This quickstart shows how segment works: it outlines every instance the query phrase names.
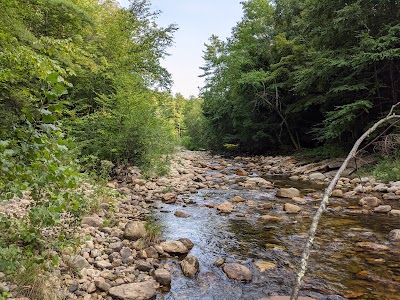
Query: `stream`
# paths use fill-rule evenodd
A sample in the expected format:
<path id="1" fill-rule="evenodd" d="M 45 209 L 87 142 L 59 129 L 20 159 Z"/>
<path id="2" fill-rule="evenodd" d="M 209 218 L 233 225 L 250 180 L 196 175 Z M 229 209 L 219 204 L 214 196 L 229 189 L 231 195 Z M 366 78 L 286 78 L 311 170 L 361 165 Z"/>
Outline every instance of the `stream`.
<path id="1" fill-rule="evenodd" d="M 161 204 L 154 214 L 163 228 L 162 239 L 175 240 L 183 237 L 191 239 L 195 246 L 190 253 L 198 257 L 200 264 L 200 271 L 194 279 L 183 276 L 177 259 L 168 261 L 173 278 L 171 290 L 157 298 L 169 300 L 202 299 L 228 300 L 241 299 L 258 299 L 274 295 L 289 295 L 293 284 L 307 233 L 313 216 L 320 202 L 309 195 L 313 192 L 322 195 L 324 187 L 302 182 L 292 181 L 283 176 L 264 177 L 273 182 L 276 188 L 272 189 L 246 189 L 236 184 L 228 184 L 219 189 L 204 189 L 192 194 L 188 193 L 179 196 L 182 201 L 178 204 Z M 339 198 L 332 198 L 328 210 L 324 214 L 321 220 L 311 255 L 307 274 L 300 294 L 322 300 L 359 299 L 370 299 L 395 300 L 400 299 L 400 248 L 388 242 L 387 235 L 390 230 L 400 227 L 400 219 L 381 214 L 354 214 L 347 208 L 357 205 L 357 201 Z M 290 215 L 282 212 L 282 205 L 291 200 L 275 197 L 276 190 L 280 187 L 296 187 L 304 194 L 307 201 L 300 214 Z M 228 279 L 221 268 L 213 265 L 218 258 L 223 258 L 228 262 L 242 263 L 253 271 L 253 280 L 248 283 L 236 282 Z M 230 214 L 220 214 L 216 209 L 205 206 L 211 203 L 220 204 L 236 196 L 242 196 L 247 202 L 238 203 L 235 211 Z M 264 221 L 259 217 L 266 214 L 279 216 L 285 219 L 280 222 Z M 261 273 L 255 262 L 268 262 L 271 267 Z M 180 210 L 191 215 L 191 218 L 178 218 L 173 215 L 176 210 Z M 388 246 L 388 249 L 373 248 L 376 244 Z"/>

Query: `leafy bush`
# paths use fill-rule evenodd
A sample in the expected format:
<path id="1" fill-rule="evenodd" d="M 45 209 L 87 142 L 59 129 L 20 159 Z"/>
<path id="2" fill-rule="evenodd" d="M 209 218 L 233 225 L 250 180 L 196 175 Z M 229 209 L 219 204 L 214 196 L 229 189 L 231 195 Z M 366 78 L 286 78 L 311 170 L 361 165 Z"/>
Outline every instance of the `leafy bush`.
<path id="1" fill-rule="evenodd" d="M 397 158 L 393 159 L 384 159 L 378 162 L 371 170 L 371 175 L 378 179 L 392 181 L 399 181 L 400 179 L 400 158 Z"/>

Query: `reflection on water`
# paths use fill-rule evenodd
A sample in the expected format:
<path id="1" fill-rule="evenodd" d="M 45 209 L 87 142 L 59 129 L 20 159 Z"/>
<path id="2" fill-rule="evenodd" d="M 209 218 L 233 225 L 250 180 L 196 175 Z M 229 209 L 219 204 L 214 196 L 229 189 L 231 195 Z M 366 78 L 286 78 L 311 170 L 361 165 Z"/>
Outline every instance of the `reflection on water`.
<path id="1" fill-rule="evenodd" d="M 173 260 L 169 261 L 173 275 L 171 291 L 163 296 L 166 299 L 257 299 L 273 294 L 289 294 L 291 289 L 307 231 L 318 201 L 310 200 L 303 208 L 303 212 L 297 215 L 290 215 L 284 222 L 262 222 L 259 217 L 265 214 L 282 214 L 281 207 L 287 200 L 275 198 L 274 191 L 265 191 L 232 189 L 227 191 L 217 190 L 203 190 L 194 195 L 186 196 L 195 204 L 181 205 L 163 205 L 162 210 L 167 212 L 158 212 L 157 216 L 164 228 L 163 239 L 178 239 L 184 237 L 191 239 L 195 245 L 191 253 L 199 258 L 200 272 L 196 278 L 187 278 L 181 275 L 178 262 Z M 400 228 L 400 221 L 385 215 L 351 216 L 328 211 L 322 218 L 313 250 L 305 283 L 302 290 L 304 295 L 312 296 L 318 299 L 347 299 L 341 296 L 360 299 L 400 299 L 400 249 L 388 244 L 387 233 L 394 228 Z M 254 272 L 254 280 L 248 284 L 228 280 L 221 268 L 212 265 L 219 256 L 225 258 L 227 262 L 236 262 L 244 264 Z M 206 207 L 207 202 L 219 204 L 232 198 L 237 195 L 256 202 L 256 206 L 239 203 L 235 212 L 228 215 L 218 214 L 216 209 Z M 379 251 L 364 249 L 356 245 L 362 241 L 389 245 L 389 251 Z M 257 259 L 277 264 L 276 268 L 260 273 L 254 263 Z M 175 210 L 183 210 L 192 217 L 185 219 L 173 216 Z M 343 199 L 332 199 L 332 206 L 346 205 Z M 260 205 L 272 202 L 272 208 L 264 209 Z M 287 185 L 287 181 L 281 179 L 280 185 Z M 310 188 L 303 186 L 299 188 Z"/>

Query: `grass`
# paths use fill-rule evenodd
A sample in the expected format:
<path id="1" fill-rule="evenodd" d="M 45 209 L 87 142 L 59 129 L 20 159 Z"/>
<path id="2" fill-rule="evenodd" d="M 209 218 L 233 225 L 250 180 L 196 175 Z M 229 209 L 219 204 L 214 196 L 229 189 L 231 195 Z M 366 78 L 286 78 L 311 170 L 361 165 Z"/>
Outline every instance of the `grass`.
<path id="1" fill-rule="evenodd" d="M 303 149 L 295 155 L 301 159 L 305 159 L 315 161 L 327 159 L 332 158 L 343 157 L 347 156 L 348 152 L 348 151 L 343 148 L 339 147 L 335 145 L 323 145 L 325 146 L 320 146 L 315 148 L 309 149 Z"/>
<path id="2" fill-rule="evenodd" d="M 386 181 L 399 181 L 400 179 L 400 158 L 387 158 L 389 159 L 384 159 L 380 161 L 374 166 L 368 169 L 362 171 L 364 172 L 368 174 L 368 173 L 377 179 L 383 180 Z"/>

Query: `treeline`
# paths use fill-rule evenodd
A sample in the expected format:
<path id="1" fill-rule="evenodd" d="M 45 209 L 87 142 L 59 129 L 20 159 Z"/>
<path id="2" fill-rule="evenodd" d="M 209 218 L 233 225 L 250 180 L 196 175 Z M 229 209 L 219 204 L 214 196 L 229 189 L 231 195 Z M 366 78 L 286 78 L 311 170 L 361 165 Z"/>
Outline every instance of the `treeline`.
<path id="1" fill-rule="evenodd" d="M 106 191 L 92 187 L 95 191 L 90 195 L 82 192 L 81 185 L 93 175 L 107 180 L 108 173 L 115 164 L 128 162 L 140 166 L 149 174 L 166 171 L 166 161 L 177 140 L 184 103 L 171 96 L 168 90 L 171 83 L 170 75 L 160 64 L 160 60 L 166 55 L 176 29 L 174 25 L 163 28 L 156 24 L 158 12 L 151 11 L 149 0 L 132 0 L 129 8 L 122 9 L 115 0 L 0 0 L 0 200 L 10 199 L 15 195 L 30 200 L 29 208 L 23 216 L 13 216 L 14 210 L 0 212 L 0 271 L 18 275 L 23 278 L 38 265 L 57 263 L 55 252 L 68 242 L 70 237 L 61 223 L 63 214 L 72 223 L 94 207 L 104 198 L 112 197 Z M 43 234 L 45 228 L 57 229 L 52 236 Z"/>
<path id="2" fill-rule="evenodd" d="M 202 67 L 206 84 L 202 91 L 204 113 L 207 118 L 210 148 L 223 150 L 224 144 L 235 145 L 242 151 L 260 153 L 285 149 L 313 148 L 322 145 L 333 145 L 346 148 L 372 123 L 387 113 L 392 105 L 399 101 L 400 87 L 400 2 L 393 0 L 374 1 L 370 0 L 347 1 L 337 0 L 250 0 L 243 3 L 244 18 L 232 29 L 232 36 L 223 42 L 216 36 L 211 36 L 204 52 L 205 65 Z"/>

